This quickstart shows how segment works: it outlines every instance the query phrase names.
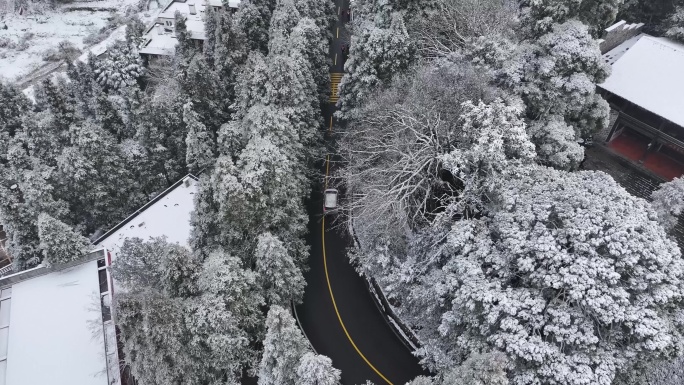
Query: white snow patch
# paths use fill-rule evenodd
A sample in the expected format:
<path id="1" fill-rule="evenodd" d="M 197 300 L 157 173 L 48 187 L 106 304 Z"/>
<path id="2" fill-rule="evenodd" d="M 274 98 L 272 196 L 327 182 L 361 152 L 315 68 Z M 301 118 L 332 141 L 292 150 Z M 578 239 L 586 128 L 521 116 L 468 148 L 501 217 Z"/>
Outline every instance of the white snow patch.
<path id="1" fill-rule="evenodd" d="M 125 35 L 127 26 L 123 25 L 114 30 L 106 39 L 99 43 L 91 47 L 82 54 L 78 59 L 86 64 L 90 51 L 96 56 L 104 54 L 109 46 L 113 44 L 117 41 L 122 41 L 126 39 Z"/>
<path id="2" fill-rule="evenodd" d="M 194 209 L 194 197 L 197 192 L 197 181 L 190 177 L 185 177 L 182 183 L 168 192 L 163 198 L 147 207 L 143 207 L 140 212 L 134 214 L 123 221 L 124 225 L 119 229 L 98 242 L 96 246 L 104 246 L 112 255 L 112 260 L 116 260 L 116 255 L 126 239 L 138 237 L 146 241 L 153 237 L 166 236 L 168 242 L 175 243 L 187 247 L 191 229 L 190 222 L 191 214 Z"/>
<path id="3" fill-rule="evenodd" d="M 613 64 L 611 75 L 600 87 L 662 117 L 684 128 L 684 69 L 684 45 L 665 38 L 659 38 L 643 35 Z"/>
<path id="4" fill-rule="evenodd" d="M 107 385 L 104 339 L 99 301 L 99 290 L 97 262 L 92 261 L 72 268 L 26 280 L 12 286 L 6 378 L 6 383 L 12 385 L 54 384 L 59 385 Z"/>
<path id="5" fill-rule="evenodd" d="M 102 1 L 74 2 L 61 5 L 54 9 L 43 14 L 21 15 L 17 13 L 11 13 L 4 15 L 3 20 L 9 29 L 0 29 L 0 39 L 7 38 L 16 44 L 20 42 L 24 35 L 30 33 L 34 36 L 27 40 L 28 48 L 22 51 L 15 48 L 0 48 L 0 76 L 10 80 L 16 80 L 27 75 L 42 65 L 47 64 L 42 59 L 43 53 L 50 49 L 56 49 L 61 41 L 67 40 L 80 49 L 85 49 L 83 38 L 105 26 L 107 19 L 111 17 L 111 10 L 115 9 L 122 14 L 128 8 L 137 4 L 138 0 L 100 0 Z M 156 11 L 143 12 L 143 20 L 150 20 L 149 15 L 156 18 Z"/>

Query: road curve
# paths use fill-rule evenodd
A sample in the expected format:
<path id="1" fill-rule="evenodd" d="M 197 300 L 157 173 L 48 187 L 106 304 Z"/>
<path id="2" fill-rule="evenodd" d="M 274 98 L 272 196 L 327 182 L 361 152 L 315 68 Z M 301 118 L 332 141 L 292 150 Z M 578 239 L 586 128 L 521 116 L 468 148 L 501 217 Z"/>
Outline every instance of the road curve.
<path id="1" fill-rule="evenodd" d="M 303 304 L 296 308 L 305 333 L 318 353 L 331 357 L 334 366 L 342 371 L 342 385 L 364 384 L 368 379 L 377 385 L 401 385 L 424 373 L 417 360 L 399 339 L 380 313 L 365 285 L 364 281 L 351 266 L 347 257 L 347 249 L 351 244 L 351 239 L 342 228 L 332 228 L 322 215 L 322 185 L 314 187 L 308 207 L 310 217 L 308 242 L 311 246 L 309 265 L 310 269 L 305 275 L 307 283 Z M 348 9 L 348 1 L 336 0 L 340 18 L 333 32 L 333 40 L 331 46 L 331 73 L 341 73 L 345 57 L 341 51 L 342 40 L 346 18 L 344 10 Z M 334 106 L 324 112 L 325 121 L 330 123 Z M 322 166 L 325 174 L 329 163 Z"/>

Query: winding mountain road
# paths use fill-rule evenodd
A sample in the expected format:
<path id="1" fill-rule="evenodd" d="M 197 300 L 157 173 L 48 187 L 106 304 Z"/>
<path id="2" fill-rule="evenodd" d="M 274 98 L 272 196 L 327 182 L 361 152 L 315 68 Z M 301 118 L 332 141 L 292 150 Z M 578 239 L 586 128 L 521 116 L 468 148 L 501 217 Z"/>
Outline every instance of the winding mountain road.
<path id="1" fill-rule="evenodd" d="M 311 246 L 310 269 L 305 276 L 307 283 L 303 304 L 295 309 L 308 338 L 317 352 L 331 358 L 334 366 L 342 371 L 342 385 L 364 384 L 368 379 L 377 385 L 402 385 L 424 372 L 416 359 L 388 325 L 373 300 L 364 282 L 351 265 L 347 256 L 347 249 L 351 244 L 351 238 L 339 227 L 331 228 L 328 218 L 322 216 L 322 191 L 325 186 L 317 186 L 312 193 L 308 209 L 310 217 L 309 232 L 309 242 Z M 334 140 L 335 125 L 332 116 L 335 110 L 336 83 L 342 75 L 345 56 L 341 50 L 345 33 L 346 11 L 349 7 L 348 0 L 335 0 L 339 17 L 333 31 L 333 40 L 331 46 L 331 77 L 333 81 L 333 92 L 328 110 L 324 111 L 325 121 L 330 123 L 326 139 L 330 141 Z M 326 177 L 335 166 L 329 155 L 323 166 Z"/>

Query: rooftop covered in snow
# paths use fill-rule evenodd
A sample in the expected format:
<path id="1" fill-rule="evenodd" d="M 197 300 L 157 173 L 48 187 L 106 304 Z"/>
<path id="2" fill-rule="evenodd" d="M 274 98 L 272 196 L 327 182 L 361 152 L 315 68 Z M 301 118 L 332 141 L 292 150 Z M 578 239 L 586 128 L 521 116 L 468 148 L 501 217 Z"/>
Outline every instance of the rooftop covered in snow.
<path id="1" fill-rule="evenodd" d="M 84 260 L 55 267 L 41 266 L 0 279 L 0 372 L 0 384 L 19 385 L 52 384 L 57 385 L 109 385 L 118 383 L 118 377 L 108 375 L 105 342 L 105 329 L 101 304 L 102 291 L 99 274 L 103 268 L 98 261 L 105 257 L 102 249 L 92 253 Z M 117 345 L 111 341 L 107 345 L 111 347 Z M 105 284 L 105 293 L 109 290 Z"/>
<path id="2" fill-rule="evenodd" d="M 194 197 L 197 191 L 197 180 L 193 175 L 188 175 L 174 184 L 102 236 L 94 242 L 98 246 L 103 246 L 112 254 L 113 260 L 126 239 L 137 237 L 147 241 L 152 237 L 166 236 L 169 242 L 187 246 L 191 229 L 190 222 L 191 214 L 194 209 Z"/>
<path id="3" fill-rule="evenodd" d="M 603 55 L 612 65 L 612 72 L 608 79 L 603 83 L 599 87 L 684 128 L 684 45 L 665 38 L 661 38 L 644 35 L 639 35 L 625 42 Z"/>

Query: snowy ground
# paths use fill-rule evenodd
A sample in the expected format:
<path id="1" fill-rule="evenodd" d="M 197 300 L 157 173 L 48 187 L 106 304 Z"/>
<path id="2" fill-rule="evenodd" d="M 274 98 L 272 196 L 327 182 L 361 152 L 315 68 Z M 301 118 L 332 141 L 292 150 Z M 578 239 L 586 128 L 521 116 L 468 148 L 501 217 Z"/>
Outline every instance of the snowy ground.
<path id="1" fill-rule="evenodd" d="M 85 37 L 102 28 L 112 16 L 113 11 L 122 15 L 127 8 L 135 6 L 140 0 L 102 0 L 100 1 L 76 1 L 59 5 L 56 9 L 40 14 L 26 14 L 8 13 L 0 18 L 0 66 L 0 77 L 8 80 L 25 82 L 27 77 L 31 77 L 35 74 L 40 75 L 57 70 L 58 63 L 44 61 L 43 56 L 46 51 L 57 48 L 60 42 L 66 40 L 70 42 L 76 47 L 82 50 L 89 48 L 83 41 Z M 141 13 L 146 22 L 154 16 L 155 10 Z M 154 0 L 151 5 L 155 9 L 157 5 Z M 2 29 L 4 24 L 8 29 Z M 4 39 L 5 47 L 1 44 Z"/>

